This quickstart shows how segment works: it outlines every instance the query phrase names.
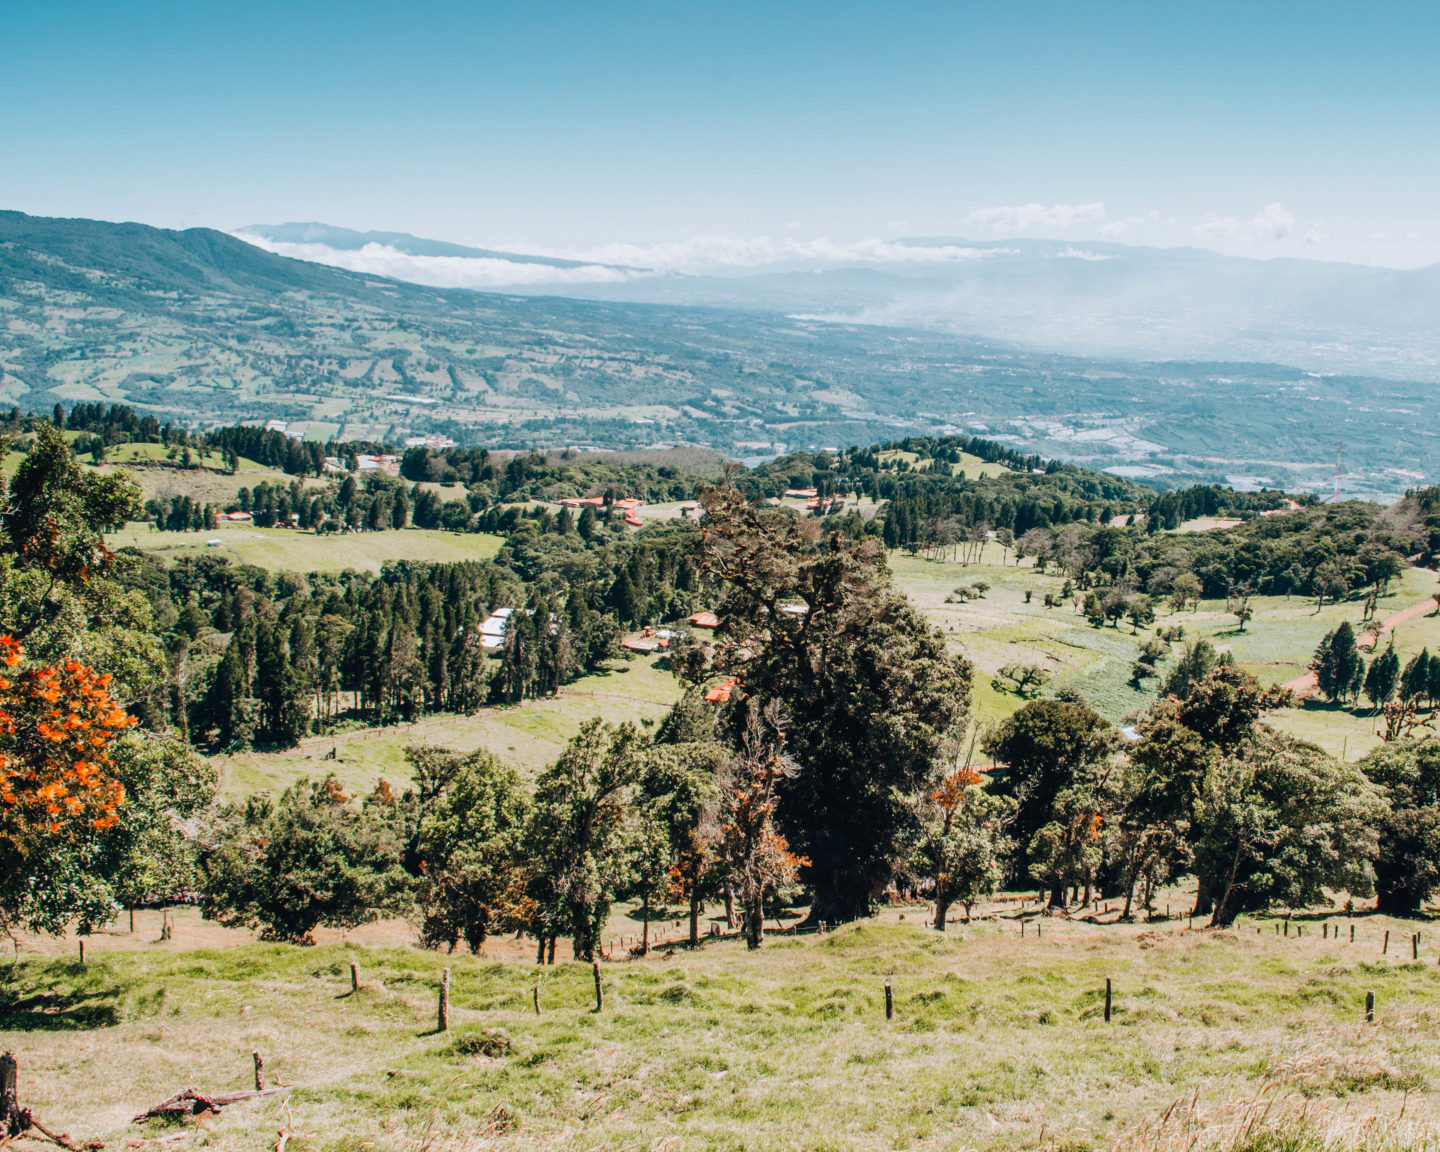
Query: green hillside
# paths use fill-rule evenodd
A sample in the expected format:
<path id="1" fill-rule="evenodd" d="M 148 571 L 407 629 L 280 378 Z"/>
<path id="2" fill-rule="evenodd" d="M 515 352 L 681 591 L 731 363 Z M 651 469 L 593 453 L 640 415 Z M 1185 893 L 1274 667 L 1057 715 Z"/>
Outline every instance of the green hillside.
<path id="1" fill-rule="evenodd" d="M 1335 435 L 1344 428 L 1349 491 L 1396 494 L 1433 473 L 1434 414 L 1427 385 L 1311 373 L 1274 365 L 1093 361 L 924 332 L 813 320 L 760 311 L 595 302 L 428 289 L 279 257 L 212 229 L 169 231 L 133 224 L 47 219 L 0 212 L 0 401 L 40 410 L 55 402 L 115 401 L 200 426 L 279 418 L 349 438 L 377 440 L 418 432 L 445 432 L 464 443 L 509 447 L 588 445 L 614 449 L 680 442 L 707 445 L 745 458 L 876 441 L 900 432 L 967 431 L 1170 485 L 1244 477 L 1291 489 L 1325 486 L 1333 469 Z"/>

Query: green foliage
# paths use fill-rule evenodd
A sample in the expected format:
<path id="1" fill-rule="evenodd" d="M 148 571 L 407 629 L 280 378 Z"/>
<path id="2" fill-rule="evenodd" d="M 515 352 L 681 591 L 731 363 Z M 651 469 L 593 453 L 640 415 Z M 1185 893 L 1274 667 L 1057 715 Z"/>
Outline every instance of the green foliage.
<path id="1" fill-rule="evenodd" d="M 1339 762 L 1312 745 L 1262 731 L 1232 754 L 1221 759 L 1208 775 L 1196 808 L 1197 830 L 1193 837 L 1195 875 L 1215 899 L 1214 923 L 1230 924 L 1238 914 L 1274 905 L 1295 908 L 1322 903 L 1329 888 L 1363 896 L 1373 890 L 1372 858 L 1382 804 L 1358 767 Z"/>
<path id="2" fill-rule="evenodd" d="M 865 914 L 889 881 L 916 824 L 911 800 L 930 779 L 940 742 L 964 719 L 970 700 L 971 666 L 947 652 L 943 639 L 892 586 L 877 542 L 817 531 L 814 521 L 748 503 L 734 487 L 702 490 L 707 529 L 698 546 L 702 569 L 725 587 L 715 647 L 693 651 L 685 675 L 694 684 L 719 676 L 735 677 L 758 706 L 778 702 L 785 716 L 786 750 L 800 771 L 779 783 L 779 827 L 794 853 L 809 860 L 801 875 L 812 892 L 811 916 L 834 923 Z M 732 709 L 727 736 L 737 749 L 744 735 L 745 710 Z"/>
<path id="3" fill-rule="evenodd" d="M 1374 867 L 1378 910 L 1392 915 L 1415 916 L 1440 886 L 1440 741 L 1430 738 L 1411 738 L 1382 745 L 1359 763 L 1369 780 L 1380 789 L 1385 801 L 1378 828 L 1378 847 Z"/>
<path id="4" fill-rule="evenodd" d="M 1392 632 L 1391 642 L 1385 650 L 1377 655 L 1371 663 L 1363 682 L 1364 691 L 1374 708 L 1380 708 L 1391 700 L 1395 693 L 1400 675 L 1399 659 L 1394 649 Z"/>
<path id="5" fill-rule="evenodd" d="M 1342 702 L 1347 698 L 1356 698 L 1361 688 L 1365 674 L 1364 662 L 1357 649 L 1355 633 L 1349 622 L 1345 621 L 1323 639 L 1317 648 L 1311 666 L 1316 675 L 1319 689 L 1329 700 Z"/>
<path id="6" fill-rule="evenodd" d="M 921 832 L 910 859 L 910 867 L 929 883 L 935 905 L 933 923 L 936 930 L 945 931 L 949 908 L 955 903 L 963 905 L 967 923 L 974 903 L 992 896 L 1004 879 L 1004 859 L 1011 846 L 1003 830 L 1012 805 L 982 790 L 977 775 L 962 767 L 948 777 L 922 807 Z"/>
<path id="7" fill-rule="evenodd" d="M 1090 854 L 1096 842 L 1097 816 L 1102 809 L 1108 757 L 1115 737 L 1109 724 L 1085 705 L 1052 699 L 1028 702 L 986 737 L 984 748 L 1003 768 L 992 773 L 990 788 L 996 794 L 1012 801 L 1016 807 L 1010 832 L 1017 846 L 1011 867 L 1014 880 L 1021 882 L 1031 874 L 1047 882 L 1053 903 L 1064 906 L 1064 888 L 1075 875 L 1094 865 Z"/>
<path id="8" fill-rule="evenodd" d="M 401 867 L 400 844 L 391 823 L 355 806 L 333 776 L 319 781 L 301 780 L 284 791 L 276 801 L 263 794 L 222 812 L 216 848 L 204 859 L 207 916 L 229 926 L 261 926 L 262 938 L 310 944 L 316 927 L 351 928 L 404 906 L 410 884 Z"/>
<path id="9" fill-rule="evenodd" d="M 624 853 L 632 807 L 648 769 L 647 747 L 636 729 L 628 723 L 617 728 L 597 719 L 584 725 L 556 762 L 536 780 L 533 818 L 527 832 L 525 854 L 533 869 L 531 894 L 537 906 L 537 935 L 552 937 L 567 931 L 572 935 L 575 959 L 591 960 L 599 945 L 599 930 L 607 918 L 615 892 L 628 876 Z"/>
<path id="10" fill-rule="evenodd" d="M 525 923 L 524 873 L 520 849 L 530 804 L 517 773 L 483 750 L 462 757 L 443 749 L 411 750 L 407 756 L 421 781 L 419 821 L 414 840 L 415 870 L 419 872 L 417 899 L 423 919 L 419 935 L 423 945 L 451 950 L 463 939 L 472 952 L 480 952 L 488 935 Z"/>

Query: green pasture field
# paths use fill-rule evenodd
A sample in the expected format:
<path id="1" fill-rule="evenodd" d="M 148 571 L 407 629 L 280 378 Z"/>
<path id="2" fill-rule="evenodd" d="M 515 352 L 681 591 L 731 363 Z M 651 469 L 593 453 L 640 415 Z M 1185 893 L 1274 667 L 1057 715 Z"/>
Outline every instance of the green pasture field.
<path id="1" fill-rule="evenodd" d="M 74 960 L 75 941 L 49 942 L 0 970 L 0 1032 L 19 1062 L 19 1099 L 53 1130 L 112 1147 L 161 1138 L 223 1152 L 282 1147 L 327 1152 L 391 1149 L 521 1152 L 767 1150 L 786 1152 L 886 1152 L 912 1149 L 1299 1152 L 1436 1149 L 1440 1074 L 1440 971 L 1427 924 L 1417 962 L 1411 960 L 1410 922 L 1334 917 L 1341 940 L 1322 938 L 1319 920 L 1241 921 L 1230 931 L 1189 931 L 1183 919 L 1130 925 L 1043 917 L 1012 902 L 941 934 L 920 925 L 929 910 L 918 905 L 818 935 L 773 936 L 754 954 L 732 936 L 600 966 L 605 1005 L 597 1012 L 591 966 L 565 961 L 538 969 L 525 941 L 493 940 L 482 957 L 421 952 L 406 925 L 373 925 L 309 948 L 258 942 L 180 912 L 172 942 L 156 943 L 160 914 L 142 911 L 133 936 L 125 920 L 89 938 L 85 966 Z M 212 1094 L 252 1087 L 252 1051 L 281 1093 L 231 1105 L 198 1123 L 130 1120 L 187 1085 Z M 450 969 L 450 1031 L 435 1030 L 441 968 Z M 1366 992 L 1376 995 L 1373 1021 L 1363 1019 Z M 362 988 L 351 991 L 350 962 L 358 962 Z M 885 1018 L 885 983 L 893 989 L 893 1019 Z M 1106 980 L 1112 981 L 1112 1019 L 1105 1021 Z"/>
<path id="2" fill-rule="evenodd" d="M 1114 723 L 1128 722 L 1153 699 L 1158 683 L 1149 679 L 1140 689 L 1130 683 L 1130 672 L 1140 648 L 1151 632 L 1133 633 L 1129 622 L 1095 629 L 1069 605 L 1044 609 L 1044 593 L 1060 594 L 1064 577 L 1040 573 L 1028 559 L 1017 565 L 993 540 L 985 545 L 979 563 L 964 564 L 914 557 L 893 550 L 887 559 L 898 585 L 976 666 L 975 715 L 981 722 L 1001 720 L 1024 701 L 990 687 L 995 670 L 1008 662 L 1039 664 L 1052 674 L 1054 685 L 1069 684 L 1082 690 L 1096 710 Z M 1253 616 L 1242 633 L 1224 601 L 1203 601 L 1192 611 L 1172 612 L 1164 601 L 1156 601 L 1156 628 L 1178 626 L 1186 631 L 1175 652 L 1187 642 L 1205 638 L 1266 684 L 1285 684 L 1303 676 L 1322 637 L 1347 619 L 1360 632 L 1364 605 L 1358 600 L 1327 603 L 1318 613 L 1313 597 L 1252 597 Z M 1317 698 L 1270 716 L 1272 725 L 1318 744 L 1333 754 L 1355 759 L 1379 743 L 1375 719 L 1366 708 L 1356 712 L 1339 709 Z M 1440 592 L 1432 573 L 1411 569 L 1393 583 L 1390 592 L 1377 603 L 1377 615 L 1382 621 Z M 1396 630 L 1396 648 L 1403 663 L 1424 647 L 1440 653 L 1440 616 L 1429 613 L 1402 622 Z M 953 588 L 979 580 L 991 584 L 983 599 L 945 604 Z"/>
<path id="3" fill-rule="evenodd" d="M 482 746 L 530 777 L 555 759 L 584 722 L 599 716 L 611 722 L 654 723 L 680 697 L 680 685 L 664 667 L 662 658 L 647 657 L 619 663 L 612 670 L 588 675 L 562 688 L 556 697 L 528 700 L 516 705 L 485 707 L 473 716 L 435 715 L 410 724 L 360 729 L 304 740 L 299 747 L 275 753 L 249 752 L 211 758 L 220 770 L 222 791 L 233 798 L 263 790 L 279 790 L 303 776 L 317 777 L 333 772 L 351 792 L 367 792 L 381 777 L 400 787 L 412 780 L 404 758 L 405 747 L 415 743 L 438 744 L 466 753 Z M 334 760 L 322 759 L 334 748 Z"/>
<path id="4" fill-rule="evenodd" d="M 145 524 L 134 524 L 105 538 L 110 548 L 133 547 L 164 557 L 215 551 L 237 561 L 276 570 L 299 572 L 380 571 L 384 564 L 402 560 L 445 562 L 492 559 L 503 545 L 503 538 L 487 534 L 465 534 L 434 530 L 409 529 L 368 533 L 317 535 L 307 531 L 228 524 L 200 533 L 155 531 Z M 213 547 L 206 544 L 209 539 L 220 539 L 224 543 Z"/>

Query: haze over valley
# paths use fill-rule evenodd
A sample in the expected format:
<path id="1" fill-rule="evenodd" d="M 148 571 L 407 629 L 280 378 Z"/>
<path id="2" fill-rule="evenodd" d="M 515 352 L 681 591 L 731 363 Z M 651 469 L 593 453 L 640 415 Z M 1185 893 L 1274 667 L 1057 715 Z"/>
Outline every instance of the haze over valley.
<path id="1" fill-rule="evenodd" d="M 1391 497 L 1434 476 L 1437 432 L 1423 295 L 1434 274 L 1291 262 L 1264 263 L 1206 253 L 1043 242 L 901 242 L 823 264 L 791 254 L 781 272 L 694 275 L 495 251 L 475 252 L 403 236 L 350 234 L 316 225 L 241 230 L 241 235 L 0 214 L 0 283 L 9 319 L 0 356 L 0 401 L 26 406 L 106 400 L 202 425 L 283 419 L 301 436 L 382 439 L 426 431 L 499 447 L 704 445 L 747 459 L 917 433 L 968 433 L 1170 488 L 1198 481 L 1330 491 L 1338 441 L 1345 439 L 1343 491 Z M 1356 315 L 1386 314 L 1388 361 Z M 1263 305 L 1290 318 L 1257 332 L 1238 320 Z M 449 286 L 474 276 L 478 264 L 503 292 Z M 1352 320 L 1324 326 L 1321 313 L 1345 302 Z M 422 286 L 439 260 L 451 285 Z M 1391 316 L 1381 305 L 1398 293 L 1408 302 Z M 1204 310 L 1231 311 L 1230 327 Z"/>

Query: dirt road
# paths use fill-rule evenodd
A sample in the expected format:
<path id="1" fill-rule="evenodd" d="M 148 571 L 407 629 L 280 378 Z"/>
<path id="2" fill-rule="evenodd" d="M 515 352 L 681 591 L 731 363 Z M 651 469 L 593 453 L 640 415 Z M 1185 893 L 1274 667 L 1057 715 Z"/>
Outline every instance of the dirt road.
<path id="1" fill-rule="evenodd" d="M 1379 636 L 1391 631 L 1405 621 L 1428 612 L 1437 607 L 1437 597 L 1432 596 L 1389 617 L 1370 630 L 1363 632 L 1357 637 L 1356 646 L 1359 650 L 1368 650 L 1375 646 Z M 1300 701 L 1314 694 L 1318 687 L 1316 675 L 1312 670 L 1285 685 Z"/>

